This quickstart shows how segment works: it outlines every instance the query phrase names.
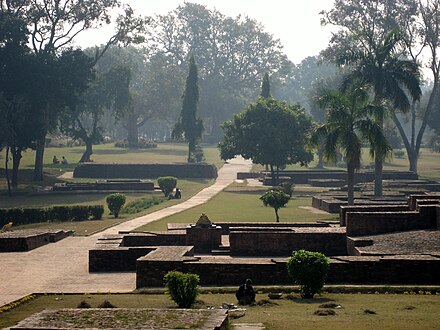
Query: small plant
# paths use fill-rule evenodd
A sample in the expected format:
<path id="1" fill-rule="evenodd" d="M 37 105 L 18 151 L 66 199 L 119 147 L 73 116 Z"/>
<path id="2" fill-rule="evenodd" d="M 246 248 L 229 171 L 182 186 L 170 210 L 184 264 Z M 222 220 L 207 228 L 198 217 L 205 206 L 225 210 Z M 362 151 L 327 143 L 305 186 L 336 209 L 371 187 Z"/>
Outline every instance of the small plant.
<path id="1" fill-rule="evenodd" d="M 283 192 L 291 197 L 292 197 L 294 189 L 294 187 L 293 183 L 289 182 L 283 182 L 278 186 L 273 189 L 279 190 Z"/>
<path id="2" fill-rule="evenodd" d="M 77 306 L 76 308 L 91 308 L 91 305 L 87 302 L 84 300 L 82 300 Z"/>
<path id="3" fill-rule="evenodd" d="M 107 300 L 103 300 L 105 301 L 103 302 L 99 305 L 96 307 L 101 308 L 118 308 L 112 304 L 112 303 Z"/>
<path id="4" fill-rule="evenodd" d="M 160 188 L 166 197 L 170 195 L 170 194 L 177 185 L 177 178 L 171 176 L 167 176 L 165 177 L 159 177 L 158 180 L 158 184 Z"/>
<path id="5" fill-rule="evenodd" d="M 294 283 L 300 285 L 301 298 L 313 298 L 314 295 L 320 292 L 325 282 L 329 266 L 329 261 L 327 257 L 321 253 L 302 250 L 297 251 L 293 251 L 292 255 L 287 262 L 287 269 L 290 277 L 293 279 Z"/>
<path id="6" fill-rule="evenodd" d="M 192 306 L 195 302 L 198 294 L 198 288 L 197 286 L 200 280 L 198 275 L 189 273 L 184 273 L 176 271 L 172 271 L 167 273 L 164 277 L 164 282 L 167 289 L 167 292 L 171 299 L 181 308 L 188 308 Z"/>
<path id="7" fill-rule="evenodd" d="M 117 217 L 118 219 L 119 213 L 121 209 L 125 203 L 126 199 L 125 195 L 120 193 L 117 193 L 107 196 L 106 201 L 109 209 L 116 219 Z"/>
<path id="8" fill-rule="evenodd" d="M 264 206 L 269 206 L 273 208 L 274 208 L 276 217 L 276 222 L 279 222 L 279 217 L 278 212 L 279 208 L 283 207 L 287 204 L 290 199 L 290 196 L 285 193 L 284 192 L 277 189 L 270 189 L 261 196 L 260 198 L 263 202 Z"/>
<path id="9" fill-rule="evenodd" d="M 155 205 L 157 205 L 163 202 L 165 200 L 162 198 L 158 198 L 154 197 L 152 198 L 141 198 L 143 199 L 133 201 L 124 206 L 120 213 L 125 214 L 135 214 L 145 210 Z"/>

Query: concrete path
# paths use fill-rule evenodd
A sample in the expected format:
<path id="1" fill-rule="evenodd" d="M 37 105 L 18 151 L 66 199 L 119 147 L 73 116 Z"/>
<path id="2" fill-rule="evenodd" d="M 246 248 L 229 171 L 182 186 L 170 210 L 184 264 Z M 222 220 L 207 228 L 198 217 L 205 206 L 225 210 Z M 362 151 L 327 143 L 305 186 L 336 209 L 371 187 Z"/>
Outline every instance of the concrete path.
<path id="1" fill-rule="evenodd" d="M 89 237 L 69 237 L 56 243 L 52 243 L 28 252 L 6 253 L 0 253 L 0 271 L 2 279 L 0 283 L 0 306 L 4 305 L 31 293 L 44 292 L 127 292 L 135 289 L 135 272 L 119 273 L 107 273 L 89 274 L 88 269 L 88 250 L 94 246 L 98 237 L 108 234 L 114 234 L 121 230 L 132 230 L 142 225 L 182 211 L 205 202 L 217 194 L 235 180 L 237 172 L 245 172 L 250 170 L 252 164 L 242 158 L 231 160 L 220 169 L 216 182 L 211 186 L 206 188 L 193 197 L 184 202 L 126 222 Z"/>

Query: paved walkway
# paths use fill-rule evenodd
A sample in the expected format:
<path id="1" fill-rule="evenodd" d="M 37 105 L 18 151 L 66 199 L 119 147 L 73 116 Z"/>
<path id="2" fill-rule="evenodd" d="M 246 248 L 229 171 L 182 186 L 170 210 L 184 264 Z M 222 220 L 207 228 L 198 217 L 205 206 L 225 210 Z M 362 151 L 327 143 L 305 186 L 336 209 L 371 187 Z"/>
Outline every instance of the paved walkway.
<path id="1" fill-rule="evenodd" d="M 52 243 L 28 252 L 6 253 L 0 253 L 0 270 L 2 279 L 0 283 L 0 306 L 18 299 L 28 294 L 39 292 L 127 292 L 135 289 L 135 272 L 119 273 L 107 273 L 89 274 L 88 269 L 88 250 L 94 246 L 98 237 L 107 234 L 114 234 L 121 230 L 132 230 L 142 225 L 182 211 L 205 202 L 221 191 L 236 179 L 236 172 L 245 172 L 250 170 L 252 164 L 241 157 L 228 162 L 219 171 L 218 177 L 215 183 L 184 202 L 123 223 L 91 236 L 87 237 L 69 237 L 56 243 Z"/>

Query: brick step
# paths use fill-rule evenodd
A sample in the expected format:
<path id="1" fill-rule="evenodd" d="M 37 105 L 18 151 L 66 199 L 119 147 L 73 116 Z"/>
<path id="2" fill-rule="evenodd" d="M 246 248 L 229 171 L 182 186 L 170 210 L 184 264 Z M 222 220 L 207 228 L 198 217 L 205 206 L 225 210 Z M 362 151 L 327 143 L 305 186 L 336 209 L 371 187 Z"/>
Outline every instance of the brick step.
<path id="1" fill-rule="evenodd" d="M 214 248 L 211 252 L 212 255 L 229 255 L 230 253 L 230 251 L 229 246 L 225 247 L 220 246 L 219 248 L 215 249 Z"/>

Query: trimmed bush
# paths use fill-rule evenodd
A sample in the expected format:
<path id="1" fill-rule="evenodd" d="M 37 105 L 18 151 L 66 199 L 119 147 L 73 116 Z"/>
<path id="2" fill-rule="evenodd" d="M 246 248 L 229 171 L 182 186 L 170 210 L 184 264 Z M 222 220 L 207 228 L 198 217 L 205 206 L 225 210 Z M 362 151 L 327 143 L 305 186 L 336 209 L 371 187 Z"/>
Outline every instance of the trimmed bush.
<path id="1" fill-rule="evenodd" d="M 321 253 L 317 252 L 313 252 L 302 250 L 297 251 L 293 251 L 292 254 L 287 263 L 287 267 L 288 273 L 293 280 L 295 284 L 300 285 L 301 298 L 313 298 L 314 295 L 320 292 L 325 282 L 325 281 L 329 267 L 329 261 L 327 257 Z"/>
<path id="2" fill-rule="evenodd" d="M 118 308 L 114 305 L 109 301 L 108 300 L 104 300 L 101 304 L 96 307 L 101 308 Z"/>
<path id="3" fill-rule="evenodd" d="M 54 206 L 48 210 L 48 216 L 49 220 L 54 221 L 59 221 L 63 222 L 71 220 L 70 219 L 69 210 L 70 206 Z"/>
<path id="4" fill-rule="evenodd" d="M 89 207 L 87 206 L 74 206 L 70 208 L 70 216 L 72 221 L 83 221 L 88 220 L 89 216 Z"/>
<path id="5" fill-rule="evenodd" d="M 162 202 L 166 199 L 153 197 L 154 198 L 141 198 L 143 199 L 133 201 L 124 206 L 120 212 L 122 214 L 135 214 L 145 210 L 155 205 L 162 203 Z"/>
<path id="6" fill-rule="evenodd" d="M 104 212 L 104 207 L 101 205 L 93 205 L 88 207 L 89 214 L 93 220 L 101 220 Z"/>
<path id="7" fill-rule="evenodd" d="M 77 306 L 76 308 L 91 308 L 91 305 L 89 303 L 84 300 L 82 300 Z"/>
<path id="8" fill-rule="evenodd" d="M 119 193 L 109 195 L 106 199 L 107 205 L 110 211 L 114 216 L 116 218 L 118 218 L 121 209 L 125 203 L 126 199 L 126 195 Z"/>
<path id="9" fill-rule="evenodd" d="M 165 177 L 159 177 L 158 180 L 158 184 L 160 188 L 166 197 L 169 196 L 169 195 L 177 185 L 177 177 L 167 176 Z"/>
<path id="10" fill-rule="evenodd" d="M 275 212 L 276 218 L 276 222 L 279 222 L 279 217 L 278 210 L 283 207 L 289 202 L 290 198 L 291 197 L 282 191 L 277 189 L 270 189 L 261 196 L 260 199 L 266 207 L 269 206 L 273 208 Z"/>
<path id="11" fill-rule="evenodd" d="M 283 192 L 290 197 L 292 197 L 294 189 L 294 184 L 289 182 L 283 182 L 278 186 L 273 188 L 273 189 L 278 190 Z"/>
<path id="12" fill-rule="evenodd" d="M 167 292 L 171 299 L 181 308 L 188 308 L 192 306 L 195 302 L 198 294 L 198 284 L 200 280 L 199 276 L 195 274 L 178 272 L 179 271 L 172 271 L 167 273 L 164 277 L 164 282 L 167 289 Z"/>

